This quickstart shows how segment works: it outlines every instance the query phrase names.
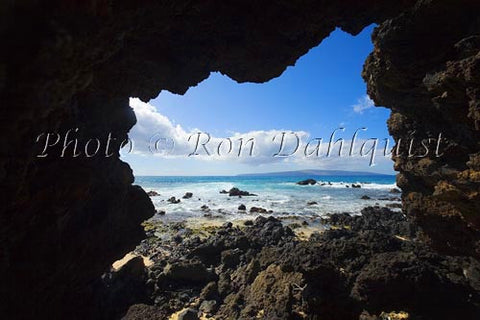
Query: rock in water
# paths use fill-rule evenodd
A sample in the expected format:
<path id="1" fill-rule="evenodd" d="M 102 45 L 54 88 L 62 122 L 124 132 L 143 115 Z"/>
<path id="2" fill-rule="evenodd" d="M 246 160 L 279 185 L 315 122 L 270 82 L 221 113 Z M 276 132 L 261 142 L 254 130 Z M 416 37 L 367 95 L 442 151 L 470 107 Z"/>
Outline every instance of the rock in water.
<path id="1" fill-rule="evenodd" d="M 185 199 L 189 199 L 192 198 L 193 194 L 194 193 L 189 192 L 185 193 L 185 195 L 181 198 Z"/>
<path id="2" fill-rule="evenodd" d="M 266 209 L 259 207 L 251 207 L 250 209 L 250 213 L 267 213 L 268 211 Z"/>
<path id="3" fill-rule="evenodd" d="M 239 188 L 234 187 L 230 189 L 228 193 L 229 193 L 229 196 L 256 196 L 256 194 L 249 193 L 248 191 L 244 191 L 237 189 Z"/>
<path id="4" fill-rule="evenodd" d="M 169 202 L 173 204 L 177 204 L 180 203 L 180 199 L 176 199 L 176 198 L 172 196 L 172 197 L 167 200 Z"/>
<path id="5" fill-rule="evenodd" d="M 305 179 L 307 180 L 303 180 L 296 183 L 296 184 L 301 185 L 314 185 L 318 182 L 314 179 Z"/>

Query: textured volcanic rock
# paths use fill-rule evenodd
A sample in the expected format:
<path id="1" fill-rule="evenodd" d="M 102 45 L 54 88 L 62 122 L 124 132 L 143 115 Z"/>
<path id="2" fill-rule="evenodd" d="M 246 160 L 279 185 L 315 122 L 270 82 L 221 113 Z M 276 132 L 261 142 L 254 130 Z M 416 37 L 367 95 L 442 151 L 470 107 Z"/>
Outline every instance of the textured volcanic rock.
<path id="1" fill-rule="evenodd" d="M 479 128 L 479 1 L 377 1 L 319 1 L 315 0 L 291 1 L 151 1 L 103 0 L 71 1 L 28 1 L 3 1 L 0 5 L 0 29 L 3 47 L 0 63 L 0 124 L 4 134 L 0 136 L 0 199 L 2 204 L 0 214 L 0 312 L 6 317 L 13 314 L 21 318 L 92 318 L 95 309 L 85 293 L 115 259 L 120 258 L 140 241 L 144 233 L 139 224 L 153 214 L 154 208 L 145 192 L 134 185 L 129 166 L 119 160 L 118 147 L 136 121 L 127 99 L 133 95 L 147 101 L 165 89 L 179 94 L 206 78 L 211 71 L 219 71 L 240 82 L 264 82 L 277 76 L 337 27 L 355 35 L 372 22 L 380 24 L 374 35 L 375 50 L 366 63 L 364 74 L 370 94 L 376 103 L 393 109 L 389 127 L 398 144 L 415 132 L 417 136 L 435 136 L 441 131 L 445 139 L 443 157 L 397 158 L 396 164 L 405 209 L 422 225 L 426 236 L 436 248 L 457 254 L 479 255 L 479 183 L 480 179 Z M 90 138 L 108 139 L 110 132 L 114 138 L 111 155 L 102 149 L 96 157 L 87 157 L 84 148 Z M 63 134 L 57 145 L 48 149 L 48 156 L 39 158 L 43 148 L 35 139 L 48 131 Z M 62 158 L 63 137 L 70 128 L 71 139 L 78 138 L 79 157 L 73 157 L 74 143 L 70 144 Z"/>
<path id="2" fill-rule="evenodd" d="M 377 105 L 385 105 L 393 110 L 388 123 L 390 132 L 394 137 L 403 155 L 395 157 L 395 169 L 400 171 L 396 181 L 403 191 L 402 198 L 406 212 L 414 216 L 417 223 L 421 225 L 427 237 L 436 248 L 445 252 L 480 256 L 480 168 L 479 164 L 480 118 L 480 40 L 480 3 L 476 1 L 419 1 L 416 5 L 400 15 L 381 24 L 375 31 L 373 37 L 375 49 L 366 62 L 363 75 L 368 85 L 368 92 Z M 417 140 L 430 138 L 437 139 L 429 144 L 430 152 L 426 157 L 408 157 L 408 139 L 414 135 L 417 141 L 411 151 L 416 155 L 425 155 L 425 150 Z M 440 132 L 442 135 L 440 157 L 434 152 Z"/>
<path id="3" fill-rule="evenodd" d="M 352 216 L 348 214 L 334 214 L 325 222 L 333 227 L 323 233 L 312 235 L 308 241 L 299 241 L 289 227 L 284 227 L 280 221 L 272 217 L 259 217 L 248 226 L 240 228 L 228 223 L 212 232 L 207 238 L 202 239 L 194 235 L 186 236 L 181 245 L 171 247 L 167 236 L 161 239 L 151 238 L 144 242 L 144 252 L 156 252 L 158 247 L 170 248 L 169 254 L 155 255 L 149 282 L 156 283 L 155 290 L 151 291 L 153 307 L 167 318 L 170 314 L 189 307 L 205 310 L 215 319 L 303 319 L 305 314 L 310 319 L 358 319 L 365 310 L 370 314 L 397 311 L 407 312 L 411 319 L 474 319 L 480 312 L 480 263 L 475 258 L 439 255 L 417 238 L 419 230 L 401 213 L 377 207 L 363 209 L 362 216 Z M 188 282 L 172 276 L 171 266 L 181 264 L 184 269 L 199 269 L 198 275 L 203 275 L 207 269 L 216 275 L 202 277 L 202 281 L 194 280 L 197 276 L 193 271 L 182 276 L 193 278 Z M 134 319 L 149 307 L 131 307 L 124 319 Z"/>
<path id="4" fill-rule="evenodd" d="M 228 193 L 230 197 L 231 196 L 256 196 L 256 195 L 251 193 L 247 191 L 241 190 L 235 187 L 234 187 L 230 189 Z"/>

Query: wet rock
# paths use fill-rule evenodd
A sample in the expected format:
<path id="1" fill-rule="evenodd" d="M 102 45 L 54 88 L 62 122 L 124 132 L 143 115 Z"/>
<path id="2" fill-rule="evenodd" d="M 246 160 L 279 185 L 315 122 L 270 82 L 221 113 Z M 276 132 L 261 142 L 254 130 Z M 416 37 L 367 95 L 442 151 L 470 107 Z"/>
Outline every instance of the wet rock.
<path id="1" fill-rule="evenodd" d="M 363 200 L 369 200 L 372 198 L 366 195 L 365 195 L 360 198 Z"/>
<path id="2" fill-rule="evenodd" d="M 314 179 L 305 179 L 307 180 L 303 180 L 296 183 L 296 184 L 301 185 L 313 185 L 317 184 L 317 181 Z"/>
<path id="3" fill-rule="evenodd" d="M 249 212 L 252 213 L 267 213 L 268 211 L 266 209 L 259 207 L 251 207 Z"/>
<path id="4" fill-rule="evenodd" d="M 395 194 L 400 194 L 401 192 L 401 190 L 397 188 L 393 188 L 388 192 Z"/>
<path id="5" fill-rule="evenodd" d="M 206 205 L 202 205 L 201 208 L 202 211 L 206 212 L 210 211 L 210 210 L 209 206 Z"/>
<path id="6" fill-rule="evenodd" d="M 245 196 L 256 196 L 255 194 L 249 193 L 251 192 L 241 190 L 235 187 L 234 187 L 230 189 L 228 193 L 230 197 L 231 196 L 240 196 L 238 197 Z"/>
<path id="7" fill-rule="evenodd" d="M 244 223 L 245 226 L 251 226 L 255 223 L 251 220 L 246 220 Z"/>
<path id="8" fill-rule="evenodd" d="M 185 199 L 189 199 L 193 197 L 193 193 L 189 192 L 185 193 L 185 195 L 181 198 Z"/>
<path id="9" fill-rule="evenodd" d="M 159 215 L 164 215 L 167 213 L 163 210 L 158 210 L 155 212 Z"/>
<path id="10" fill-rule="evenodd" d="M 166 201 L 169 202 L 173 204 L 177 204 L 180 203 L 180 199 L 177 199 L 173 196 Z"/>
<path id="11" fill-rule="evenodd" d="M 157 192 L 153 190 L 150 191 L 149 192 L 148 190 L 147 195 L 151 197 L 159 196 L 161 195 Z"/>
<path id="12" fill-rule="evenodd" d="M 352 184 L 351 187 L 354 188 L 361 188 L 361 185 L 359 184 Z"/>
<path id="13" fill-rule="evenodd" d="M 246 211 L 246 206 L 244 204 L 240 204 L 242 205 L 239 205 L 238 210 L 241 211 Z"/>
<path id="14" fill-rule="evenodd" d="M 218 193 L 223 194 L 228 194 L 229 192 L 225 190 L 222 190 Z"/>
<path id="15" fill-rule="evenodd" d="M 311 201 L 307 202 L 307 205 L 315 205 L 319 204 L 315 201 Z"/>

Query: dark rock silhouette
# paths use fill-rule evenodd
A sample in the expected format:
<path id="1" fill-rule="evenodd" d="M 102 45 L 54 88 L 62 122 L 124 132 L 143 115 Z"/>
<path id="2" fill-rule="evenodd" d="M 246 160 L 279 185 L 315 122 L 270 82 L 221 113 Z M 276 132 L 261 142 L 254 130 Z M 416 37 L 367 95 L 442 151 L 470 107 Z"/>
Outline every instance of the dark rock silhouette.
<path id="1" fill-rule="evenodd" d="M 189 192 L 186 192 L 184 196 L 181 198 L 185 199 L 189 199 L 193 197 L 193 193 Z"/>
<path id="2" fill-rule="evenodd" d="M 234 187 L 230 189 L 228 193 L 230 197 L 231 196 L 240 196 L 238 197 L 245 196 L 256 196 L 256 194 L 253 194 L 247 191 L 243 191 L 238 189 L 239 188 Z"/>
<path id="3" fill-rule="evenodd" d="M 179 199 L 175 199 L 177 198 L 173 196 L 166 201 L 173 204 L 177 204 L 181 202 L 181 200 Z"/>
<path id="4" fill-rule="evenodd" d="M 305 179 L 307 180 L 303 180 L 296 183 L 296 184 L 301 185 L 314 185 L 318 182 L 314 179 Z"/>

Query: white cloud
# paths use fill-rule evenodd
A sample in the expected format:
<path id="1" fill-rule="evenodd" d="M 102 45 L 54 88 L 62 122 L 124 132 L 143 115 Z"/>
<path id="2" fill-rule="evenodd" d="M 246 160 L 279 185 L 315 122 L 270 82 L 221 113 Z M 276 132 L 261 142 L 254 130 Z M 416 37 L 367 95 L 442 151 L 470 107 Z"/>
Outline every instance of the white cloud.
<path id="1" fill-rule="evenodd" d="M 374 102 L 368 95 L 364 95 L 364 96 L 358 99 L 356 104 L 352 106 L 355 113 L 363 114 L 365 110 L 367 110 L 373 107 L 374 107 Z"/>
<path id="2" fill-rule="evenodd" d="M 233 164 L 244 164 L 252 166 L 269 165 L 282 163 L 296 166 L 300 168 L 313 167 L 320 169 L 360 170 L 359 165 L 367 170 L 371 159 L 369 153 L 362 157 L 358 155 L 361 147 L 365 140 L 357 139 L 352 157 L 350 153 L 351 139 L 347 139 L 339 129 L 336 133 L 336 140 L 341 137 L 345 139 L 341 158 L 338 156 L 339 142 L 331 147 L 330 156 L 326 157 L 328 150 L 330 137 L 323 137 L 318 157 L 315 152 L 318 141 L 307 132 L 303 131 L 293 132 L 289 130 L 261 130 L 242 133 L 234 132 L 228 137 L 209 136 L 201 130 L 195 129 L 187 131 L 179 125 L 175 125 L 168 118 L 157 111 L 155 107 L 136 98 L 130 98 L 130 106 L 134 109 L 137 119 L 137 123 L 129 133 L 130 140 L 134 141 L 133 154 L 140 155 L 161 157 L 165 159 L 188 159 L 204 161 L 226 161 Z M 376 164 L 388 164 L 389 159 L 383 156 L 383 145 L 379 139 L 375 159 Z M 367 153 L 372 143 L 365 145 L 364 153 Z M 280 150 L 282 136 L 284 148 Z M 251 157 L 250 153 L 253 139 L 254 143 Z M 195 150 L 197 140 L 199 141 L 198 148 Z M 190 156 L 195 151 L 199 154 Z M 273 156 L 279 152 L 280 156 Z M 202 146 L 209 139 L 208 143 Z"/>

